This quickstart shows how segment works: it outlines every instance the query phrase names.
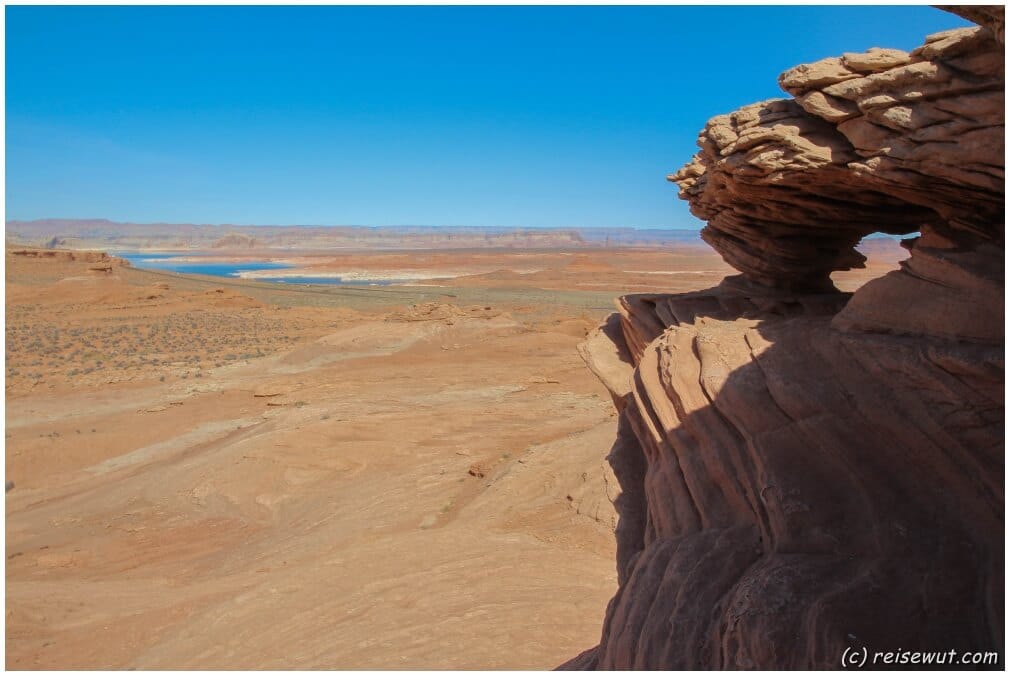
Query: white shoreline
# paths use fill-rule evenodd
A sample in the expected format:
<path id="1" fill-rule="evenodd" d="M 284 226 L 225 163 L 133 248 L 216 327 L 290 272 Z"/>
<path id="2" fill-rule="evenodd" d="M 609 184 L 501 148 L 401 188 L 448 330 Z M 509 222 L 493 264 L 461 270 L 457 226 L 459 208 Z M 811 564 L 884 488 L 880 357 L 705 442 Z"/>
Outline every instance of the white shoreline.
<path id="1" fill-rule="evenodd" d="M 474 274 L 469 272 L 449 271 L 429 271 L 377 270 L 372 271 L 358 270 L 316 272 L 308 271 L 300 271 L 296 269 L 286 268 L 267 270 L 239 271 L 236 276 L 246 279 L 279 278 L 336 279 L 343 281 L 366 282 L 372 281 L 379 282 L 424 280 L 429 279 L 452 278 Z"/>

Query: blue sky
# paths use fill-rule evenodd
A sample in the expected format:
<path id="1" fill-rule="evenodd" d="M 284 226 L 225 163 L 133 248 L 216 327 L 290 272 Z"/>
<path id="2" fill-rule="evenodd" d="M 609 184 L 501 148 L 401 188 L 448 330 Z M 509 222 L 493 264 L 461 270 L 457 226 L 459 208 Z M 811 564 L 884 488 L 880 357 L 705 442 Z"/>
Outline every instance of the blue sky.
<path id="1" fill-rule="evenodd" d="M 402 225 L 699 227 L 664 177 L 692 157 L 698 131 L 709 117 L 757 100 L 782 96 L 775 78 L 790 66 L 872 46 L 912 49 L 929 33 L 968 24 L 957 17 L 925 6 L 856 7 L 40 7 L 6 7 L 6 219 L 58 217 L 150 222 Z"/>

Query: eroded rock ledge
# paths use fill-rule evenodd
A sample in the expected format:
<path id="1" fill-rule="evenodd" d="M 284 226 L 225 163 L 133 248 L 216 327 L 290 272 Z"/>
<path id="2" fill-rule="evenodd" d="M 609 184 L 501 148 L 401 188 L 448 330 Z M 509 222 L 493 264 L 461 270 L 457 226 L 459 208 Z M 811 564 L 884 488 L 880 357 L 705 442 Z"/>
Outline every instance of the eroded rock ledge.
<path id="1" fill-rule="evenodd" d="M 618 312 L 582 346 L 583 357 L 611 391 L 622 416 L 610 460 L 622 487 L 617 528 L 619 591 L 608 607 L 600 645 L 564 665 L 572 668 L 840 668 L 845 649 L 999 651 L 1002 662 L 1004 576 L 1003 7 L 957 11 L 982 26 L 936 34 L 911 53 L 880 49 L 821 61 L 784 72 L 779 83 L 795 98 L 756 104 L 709 121 L 698 140 L 702 152 L 671 178 L 707 225 L 702 235 L 742 274 L 706 291 L 673 296 L 637 295 L 620 298 Z M 922 234 L 907 242 L 912 254 L 900 270 L 868 283 L 853 295 L 836 292 L 830 273 L 862 264 L 853 246 L 867 233 Z"/>

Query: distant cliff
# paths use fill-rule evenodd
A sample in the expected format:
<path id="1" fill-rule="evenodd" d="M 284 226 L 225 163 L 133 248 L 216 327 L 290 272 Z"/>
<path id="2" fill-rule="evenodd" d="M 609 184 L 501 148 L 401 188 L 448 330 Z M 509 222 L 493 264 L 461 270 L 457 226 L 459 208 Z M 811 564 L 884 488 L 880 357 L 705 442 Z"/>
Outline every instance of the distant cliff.
<path id="1" fill-rule="evenodd" d="M 1001 667 L 1004 644 L 1004 18 L 1002 6 L 951 9 L 981 25 L 931 36 L 912 53 L 879 48 L 792 68 L 779 78 L 793 98 L 758 103 L 712 119 L 700 134 L 698 156 L 672 177 L 695 214 L 708 222 L 702 237 L 741 273 L 713 289 L 690 294 L 625 296 L 616 314 L 582 346 L 584 358 L 610 390 L 622 417 L 610 460 L 620 484 L 617 568 L 620 588 L 608 608 L 600 643 L 564 667 L 605 669 L 796 668 L 889 667 L 875 655 L 889 651 L 955 651 L 954 667 Z M 869 282 L 852 296 L 835 291 L 830 274 L 863 264 L 855 244 L 877 231 L 909 235 L 910 258 L 896 271 Z"/>
<path id="2" fill-rule="evenodd" d="M 28 248 L 6 247 L 6 255 L 23 258 L 46 259 L 61 262 L 82 262 L 92 264 L 89 270 L 98 271 L 110 271 L 116 267 L 131 267 L 130 262 L 122 258 L 111 256 L 104 252 L 92 252 L 88 251 L 82 252 L 44 248 Z"/>

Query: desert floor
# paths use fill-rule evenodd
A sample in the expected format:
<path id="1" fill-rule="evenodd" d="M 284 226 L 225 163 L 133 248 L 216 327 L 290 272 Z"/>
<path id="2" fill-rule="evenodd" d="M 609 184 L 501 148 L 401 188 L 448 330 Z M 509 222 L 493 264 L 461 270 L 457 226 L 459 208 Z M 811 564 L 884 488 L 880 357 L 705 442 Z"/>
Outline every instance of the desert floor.
<path id="1" fill-rule="evenodd" d="M 455 252 L 356 254 L 341 260 L 312 259 L 306 264 L 328 270 L 414 268 L 467 274 L 421 285 L 371 288 L 282 286 L 247 280 L 193 277 L 121 267 L 98 273 L 81 261 L 6 256 L 6 478 L 15 485 L 6 495 L 6 665 L 8 669 L 125 668 L 551 668 L 597 643 L 607 602 L 616 588 L 612 502 L 618 490 L 605 458 L 617 431 L 613 403 L 579 358 L 575 345 L 613 309 L 613 298 L 625 292 L 676 292 L 713 286 L 730 270 L 709 250 L 694 248 L 681 251 Z M 848 290 L 894 266 L 900 254 L 879 245 L 867 271 L 838 276 Z"/>

